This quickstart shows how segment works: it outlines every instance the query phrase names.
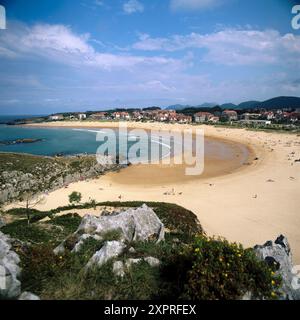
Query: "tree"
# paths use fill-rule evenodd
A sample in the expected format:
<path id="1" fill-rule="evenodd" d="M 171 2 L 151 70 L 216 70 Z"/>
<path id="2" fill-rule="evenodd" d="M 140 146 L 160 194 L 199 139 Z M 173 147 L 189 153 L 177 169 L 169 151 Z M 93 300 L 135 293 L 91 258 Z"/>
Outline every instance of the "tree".
<path id="1" fill-rule="evenodd" d="M 89 200 L 90 204 L 94 209 L 95 211 L 97 208 L 97 203 L 95 199 L 90 199 L 92 198 L 89 199 L 90 201 Z"/>
<path id="2" fill-rule="evenodd" d="M 32 213 L 32 209 L 34 209 L 37 205 L 45 203 L 45 198 L 42 196 L 36 195 L 29 192 L 23 195 L 22 200 L 23 204 L 21 204 L 21 207 L 25 208 L 25 211 L 27 220 L 27 224 L 30 225 L 30 222 Z"/>
<path id="3" fill-rule="evenodd" d="M 75 191 L 73 192 L 69 195 L 69 200 L 70 204 L 74 203 L 78 203 L 76 204 L 80 203 L 80 202 L 82 198 L 82 197 L 81 193 Z"/>

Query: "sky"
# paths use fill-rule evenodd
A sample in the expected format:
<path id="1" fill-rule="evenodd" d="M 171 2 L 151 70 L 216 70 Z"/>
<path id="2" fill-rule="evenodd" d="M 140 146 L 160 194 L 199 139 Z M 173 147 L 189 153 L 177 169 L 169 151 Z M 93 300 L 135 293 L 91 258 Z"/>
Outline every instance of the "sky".
<path id="1" fill-rule="evenodd" d="M 198 105 L 205 102 L 226 103 L 237 103 L 248 100 L 265 100 L 279 95 L 300 96 L 300 30 L 292 29 L 292 7 L 300 1 L 277 0 L 77 0 L 0 0 L 0 4 L 6 8 L 6 30 L 0 30 L 0 114 L 48 114 L 56 112 L 98 110 L 119 107 L 129 107 L 166 106 L 176 104 Z"/>

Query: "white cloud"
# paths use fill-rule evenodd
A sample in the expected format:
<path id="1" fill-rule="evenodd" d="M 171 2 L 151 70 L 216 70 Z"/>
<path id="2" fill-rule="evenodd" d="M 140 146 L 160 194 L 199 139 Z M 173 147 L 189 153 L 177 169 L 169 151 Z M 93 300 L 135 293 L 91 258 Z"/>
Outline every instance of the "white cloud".
<path id="1" fill-rule="evenodd" d="M 166 51 L 170 52 L 189 49 L 204 49 L 206 50 L 202 57 L 205 61 L 228 65 L 241 65 L 264 64 L 282 63 L 291 62 L 300 63 L 300 36 L 289 34 L 281 35 L 278 31 L 272 30 L 261 31 L 255 30 L 248 30 L 226 29 L 221 31 L 209 34 L 192 33 L 188 35 L 175 35 L 168 38 L 152 38 L 146 34 L 140 35 L 140 40 L 133 45 L 133 49 L 149 51 Z"/>
<path id="2" fill-rule="evenodd" d="M 123 4 L 123 9 L 126 14 L 132 14 L 137 12 L 141 12 L 140 13 L 144 11 L 144 5 L 140 2 L 137 0 L 129 0 Z"/>
<path id="3" fill-rule="evenodd" d="M 178 102 L 190 104 L 198 104 L 204 101 L 237 101 L 249 99 L 261 100 L 277 95 L 291 95 L 299 93 L 300 43 L 300 36 L 289 34 L 282 35 L 274 30 L 263 31 L 244 29 L 226 29 L 209 34 L 193 33 L 186 35 L 175 35 L 163 38 L 156 38 L 143 34 L 134 46 L 135 50 L 130 46 L 126 52 L 119 50 L 112 46 L 95 45 L 95 40 L 88 34 L 77 34 L 70 27 L 63 25 L 38 24 L 32 27 L 22 24 L 10 23 L 10 28 L 0 35 L 0 64 L 1 68 L 0 95 L 2 100 L 19 99 L 20 108 L 34 103 L 38 106 L 45 104 L 45 99 L 61 99 L 57 101 L 47 101 L 47 105 L 72 109 L 90 105 L 100 106 L 101 100 L 104 107 L 125 105 L 140 106 L 151 104 L 170 104 Z M 233 73 L 221 74 L 219 64 L 238 66 Z M 269 69 L 285 74 L 281 77 L 270 73 Z M 0 108 L 6 104 L 0 101 Z M 145 54 L 142 50 L 151 51 Z M 271 68 L 264 67 L 271 64 Z M 179 50 L 183 52 L 172 53 Z"/>
<path id="4" fill-rule="evenodd" d="M 176 11 L 188 11 L 199 10 L 203 10 L 217 6 L 221 5 L 223 2 L 223 0 L 171 0 L 170 4 L 171 10 Z"/>
<path id="5" fill-rule="evenodd" d="M 24 25 L 17 25 L 13 26 L 6 32 L 0 35 L 0 56 L 13 58 L 22 57 L 39 56 L 47 59 L 56 61 L 67 65 L 82 66 L 91 66 L 105 70 L 120 69 L 132 70 L 137 67 L 146 67 L 159 68 L 166 67 L 174 70 L 183 67 L 179 60 L 157 56 L 147 57 L 139 55 L 100 52 L 94 49 L 89 43 L 96 41 L 90 38 L 90 34 L 83 34 L 79 35 L 74 33 L 69 26 L 59 25 L 39 24 L 30 28 Z"/>

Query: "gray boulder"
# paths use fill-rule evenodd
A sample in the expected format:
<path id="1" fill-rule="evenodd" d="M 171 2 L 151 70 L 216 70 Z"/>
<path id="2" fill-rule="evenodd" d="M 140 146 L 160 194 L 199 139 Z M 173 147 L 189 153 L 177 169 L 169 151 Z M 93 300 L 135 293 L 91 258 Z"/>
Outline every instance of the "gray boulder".
<path id="1" fill-rule="evenodd" d="M 0 231 L 0 297 L 7 298 L 15 298 L 20 295 L 21 291 L 21 282 L 17 279 L 20 274 L 21 270 L 19 266 L 20 260 L 19 256 L 13 251 L 11 249 L 11 238 Z"/>
<path id="2" fill-rule="evenodd" d="M 19 296 L 18 300 L 27 300 L 36 301 L 41 299 L 36 295 L 33 294 L 29 292 L 24 292 Z"/>
<path id="3" fill-rule="evenodd" d="M 6 225 L 6 223 L 4 219 L 0 217 L 0 229 Z"/>
<path id="4" fill-rule="evenodd" d="M 160 264 L 160 260 L 156 258 L 149 256 L 151 257 L 148 257 L 144 258 L 144 262 L 145 261 L 152 267 L 158 267 Z"/>
<path id="5" fill-rule="evenodd" d="M 120 255 L 126 247 L 126 246 L 123 242 L 117 241 L 107 241 L 100 250 L 95 253 L 89 261 L 86 267 L 89 268 L 92 266 L 96 265 L 97 266 L 101 266 L 113 258 L 114 258 Z"/>
<path id="6" fill-rule="evenodd" d="M 118 214 L 117 215 L 97 217 L 88 215 L 83 218 L 82 222 L 77 231 L 79 233 L 103 235 L 110 231 L 119 230 L 121 234 L 121 239 L 129 241 L 142 241 L 149 240 L 152 236 L 158 242 L 164 239 L 164 226 L 153 210 L 144 204 L 142 207 L 135 209 L 129 209 Z"/>
<path id="7" fill-rule="evenodd" d="M 137 259 L 130 258 L 125 261 L 125 265 L 122 261 L 115 261 L 113 265 L 113 272 L 116 276 L 123 277 L 124 277 L 125 273 L 125 269 L 126 270 L 128 271 L 133 265 L 138 264 L 142 262 L 146 262 L 147 263 L 152 267 L 157 267 L 160 265 L 160 261 L 156 258 L 152 257 L 147 257 L 143 258 L 135 258 Z"/>
<path id="8" fill-rule="evenodd" d="M 129 209 L 120 213 L 115 214 L 108 216 L 102 216 L 98 217 L 90 215 L 86 215 L 83 219 L 77 231 L 71 236 L 76 239 L 73 250 L 78 252 L 85 240 L 91 237 L 97 240 L 102 240 L 108 232 L 115 231 L 119 231 L 121 241 L 141 241 L 154 240 L 158 242 L 164 240 L 165 229 L 163 224 L 152 209 L 145 204 L 141 207 L 136 209 Z M 64 251 L 65 247 L 65 243 L 61 243 L 54 251 L 56 253 L 60 253 Z"/>
<path id="9" fill-rule="evenodd" d="M 113 265 L 113 272 L 116 276 L 120 277 L 124 277 L 125 273 L 124 268 L 124 263 L 121 261 L 115 261 Z"/>
<path id="10" fill-rule="evenodd" d="M 292 255 L 290 247 L 287 238 L 282 235 L 276 239 L 274 243 L 271 241 L 266 242 L 264 245 L 258 245 L 253 248 L 258 258 L 265 261 L 271 266 L 275 266 L 277 274 L 281 275 L 282 281 L 282 285 L 281 292 L 282 294 L 281 299 L 296 300 L 300 300 L 300 280 L 296 273 L 300 271 L 300 269 L 296 270 L 296 269 L 293 265 L 292 259 Z"/>
<path id="11" fill-rule="evenodd" d="M 130 258 L 126 260 L 125 265 L 127 269 L 129 269 L 133 266 L 131 265 L 138 264 L 143 261 L 142 260 L 141 258 L 132 259 L 134 258 Z"/>

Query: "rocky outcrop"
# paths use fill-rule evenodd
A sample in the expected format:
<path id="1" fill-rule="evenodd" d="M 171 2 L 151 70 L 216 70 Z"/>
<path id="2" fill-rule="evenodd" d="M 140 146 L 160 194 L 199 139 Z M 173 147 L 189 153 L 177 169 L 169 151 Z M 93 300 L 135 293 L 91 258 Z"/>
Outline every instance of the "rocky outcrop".
<path id="1" fill-rule="evenodd" d="M 6 223 L 4 219 L 0 217 L 0 229 L 6 225 Z"/>
<path id="2" fill-rule="evenodd" d="M 94 265 L 98 266 L 102 266 L 103 265 L 113 258 L 114 258 L 120 255 L 126 247 L 126 246 L 123 242 L 117 241 L 107 241 L 100 250 L 95 253 L 89 261 L 86 267 L 89 268 Z"/>
<path id="3" fill-rule="evenodd" d="M 164 239 L 164 226 L 152 209 L 145 204 L 141 207 L 136 209 L 129 209 L 116 215 L 96 217 L 88 215 L 83 218 L 82 222 L 77 231 L 77 233 L 86 234 L 95 234 L 99 236 L 103 236 L 110 231 L 116 230 L 120 231 L 121 239 L 128 241 L 143 241 L 151 239 L 155 240 L 159 242 Z"/>
<path id="4" fill-rule="evenodd" d="M 274 242 L 270 241 L 267 242 L 263 245 L 258 245 L 253 248 L 258 258 L 265 261 L 269 265 L 276 268 L 276 272 L 282 277 L 281 299 L 296 300 L 300 300 L 300 280 L 298 276 L 297 277 L 297 272 L 300 272 L 300 266 L 297 268 L 293 266 L 291 249 L 290 248 L 287 238 L 282 235 L 281 234 Z"/>
<path id="5" fill-rule="evenodd" d="M 28 292 L 24 292 L 19 296 L 18 300 L 27 300 L 36 301 L 41 299 L 36 295 L 32 294 L 34 293 Z"/>
<path id="6" fill-rule="evenodd" d="M 15 298 L 19 296 L 21 292 L 21 284 L 18 279 L 21 270 L 19 266 L 20 260 L 19 256 L 12 250 L 12 241 L 10 237 L 4 234 L 0 230 L 0 297 L 10 299 Z"/>
<path id="7" fill-rule="evenodd" d="M 58 159 L 47 157 L 36 157 L 28 155 L 15 155 L 14 162 L 7 162 L 9 165 L 4 168 L 6 169 L 0 172 L 0 203 L 4 203 L 20 199 L 24 193 L 29 192 L 36 194 L 45 192 L 49 192 L 63 187 L 71 183 L 87 179 L 96 177 L 103 174 L 108 171 L 117 170 L 125 166 L 117 164 L 113 164 L 106 160 L 104 156 L 97 156 L 103 158 L 103 161 L 97 162 L 95 157 L 82 155 L 62 158 Z M 27 162 L 33 163 L 30 168 L 23 168 L 20 164 L 23 160 L 25 156 Z M 15 168 L 12 170 L 8 170 L 5 168 Z M 16 170 L 18 167 L 21 169 Z"/>
<path id="8" fill-rule="evenodd" d="M 8 140 L 0 140 L 0 145 L 7 145 L 5 146 L 9 145 L 22 144 L 29 144 L 43 141 L 43 139 L 30 139 L 26 138 L 28 139 L 24 139 Z"/>
<path id="9" fill-rule="evenodd" d="M 153 240 L 159 242 L 163 240 L 165 232 L 164 226 L 153 210 L 144 204 L 142 207 L 135 209 L 130 209 L 114 215 L 97 217 L 90 215 L 86 215 L 83 219 L 78 229 L 71 237 L 73 240 L 73 247 L 70 249 L 78 252 L 85 240 L 91 237 L 97 240 L 104 239 L 108 232 L 116 231 L 119 232 L 119 240 L 124 242 Z M 57 247 L 54 251 L 56 254 L 64 252 L 67 241 L 65 241 Z"/>
<path id="10" fill-rule="evenodd" d="M 127 243 L 134 241 L 148 241 L 150 240 L 158 242 L 164 240 L 165 229 L 163 224 L 152 209 L 145 204 L 139 208 L 128 210 L 109 215 L 97 217 L 90 215 L 85 216 L 76 232 L 54 249 L 54 254 L 64 253 L 67 248 L 73 252 L 79 252 L 87 239 L 92 238 L 98 241 L 104 240 L 108 233 L 115 231 L 119 240 L 107 241 L 103 244 L 102 248 L 95 253 L 86 265 L 86 269 L 96 266 L 101 266 L 114 258 L 120 256 L 127 247 Z M 113 265 L 113 272 L 118 276 L 123 277 L 125 274 L 125 270 L 130 268 L 132 264 L 136 264 L 144 261 L 153 267 L 159 266 L 160 261 L 153 257 L 145 257 L 147 258 L 130 259 L 126 259 L 125 264 L 121 261 L 116 261 Z M 134 247 L 129 247 L 127 252 L 135 253 Z"/>
<path id="11" fill-rule="evenodd" d="M 120 277 L 124 277 L 126 273 L 126 271 L 129 271 L 132 266 L 138 264 L 142 262 L 146 262 L 147 263 L 152 267 L 159 267 L 160 263 L 160 260 L 156 258 L 150 256 L 148 257 L 141 258 L 131 259 L 133 258 L 126 259 L 125 263 L 124 263 L 121 261 L 115 261 L 113 265 L 113 272 L 116 276 Z"/>

